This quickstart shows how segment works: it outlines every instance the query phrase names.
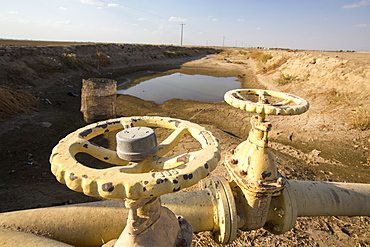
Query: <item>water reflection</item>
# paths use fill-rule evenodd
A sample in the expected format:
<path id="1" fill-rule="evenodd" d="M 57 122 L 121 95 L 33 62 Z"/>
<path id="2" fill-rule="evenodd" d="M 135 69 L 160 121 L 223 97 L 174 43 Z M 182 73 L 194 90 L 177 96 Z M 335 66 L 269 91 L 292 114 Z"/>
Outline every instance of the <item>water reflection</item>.
<path id="1" fill-rule="evenodd" d="M 167 100 L 177 98 L 186 100 L 188 99 L 202 101 L 215 102 L 222 101 L 224 93 L 232 89 L 240 88 L 240 83 L 237 79 L 237 77 L 217 77 L 201 75 L 189 75 L 180 73 L 166 74 L 160 74 L 153 72 L 146 72 L 146 76 L 145 74 L 131 76 L 130 78 L 118 78 L 118 94 L 127 94 L 135 96 L 145 100 L 152 101 L 158 103 L 162 103 Z"/>

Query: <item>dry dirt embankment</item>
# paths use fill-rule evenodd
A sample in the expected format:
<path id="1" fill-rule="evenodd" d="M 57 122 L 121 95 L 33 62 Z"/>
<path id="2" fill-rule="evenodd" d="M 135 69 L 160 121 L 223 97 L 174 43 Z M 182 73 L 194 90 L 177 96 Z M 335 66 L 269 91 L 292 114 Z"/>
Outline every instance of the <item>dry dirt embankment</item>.
<path id="1" fill-rule="evenodd" d="M 119 75 L 145 69 L 220 76 L 238 76 L 243 88 L 262 88 L 292 93 L 307 99 L 311 105 L 310 110 L 303 115 L 287 117 L 269 117 L 273 126 L 271 137 L 280 171 L 289 179 L 359 182 L 370 183 L 368 162 L 370 143 L 370 130 L 360 131 L 351 126 L 351 116 L 360 114 L 369 103 L 369 54 L 361 54 L 272 51 L 262 51 L 269 56 L 261 60 L 254 50 L 231 49 L 216 55 L 217 50 L 211 48 L 133 45 L 89 44 L 90 45 L 39 47 L 18 47 L 8 46 L 0 47 L 0 85 L 25 90 L 37 98 L 36 111 L 29 115 L 10 116 L 3 113 L 4 122 L 0 123 L 0 199 L 0 211 L 9 211 L 21 209 L 84 202 L 92 199 L 70 190 L 58 183 L 50 172 L 49 156 L 52 148 L 63 137 L 85 124 L 79 111 L 81 80 L 91 77 L 103 77 L 114 78 Z M 126 95 L 119 95 L 116 112 L 124 116 L 141 115 L 161 115 L 188 120 L 206 126 L 220 141 L 223 154 L 243 140 L 248 132 L 250 115 L 223 102 L 214 103 L 174 99 L 157 104 Z M 329 246 L 368 246 L 370 242 L 369 230 L 370 222 L 368 217 L 318 217 L 299 219 L 295 228 L 281 236 L 275 236 L 263 230 L 240 233 L 240 237 L 233 246 Z M 194 235 L 194 246 L 217 246 L 205 234 Z M 213 174 L 227 176 L 221 164 Z M 185 152 L 192 147 L 188 143 L 176 151 Z M 283 79 L 278 86 L 277 79 Z"/>
<path id="2" fill-rule="evenodd" d="M 173 46 L 158 45 L 102 44 L 92 44 L 88 45 L 52 46 L 37 47 L 39 46 L 0 46 L 0 65 L 3 69 L 0 72 L 0 83 L 4 84 L 27 88 L 44 86 L 45 87 L 63 83 L 63 81 L 53 81 L 54 79 L 61 80 L 60 75 L 62 74 L 66 77 L 86 75 L 95 75 L 104 74 L 105 76 L 116 73 L 128 73 L 143 69 L 150 69 L 154 67 L 158 67 L 163 64 L 167 66 L 171 64 L 175 67 L 182 63 L 175 60 L 190 58 L 206 55 L 217 52 L 217 49 L 209 48 L 193 48 Z"/>
<path id="3" fill-rule="evenodd" d="M 346 164 L 357 166 L 368 162 L 370 143 L 370 113 L 369 109 L 370 97 L 370 53 L 353 53 L 355 54 L 329 52 L 325 53 L 313 52 L 305 52 L 269 51 L 272 56 L 265 64 L 257 68 L 259 81 L 269 89 L 289 92 L 305 98 L 310 102 L 310 110 L 298 120 L 291 121 L 287 118 L 280 120 L 276 123 L 281 131 L 273 133 L 274 139 L 287 143 L 294 141 L 299 141 L 295 145 L 308 151 L 315 148 L 323 152 L 326 157 L 339 160 Z M 299 133 L 293 133 L 288 130 L 294 125 L 293 121 L 296 121 L 296 127 Z M 290 127 L 285 128 L 284 124 Z"/>

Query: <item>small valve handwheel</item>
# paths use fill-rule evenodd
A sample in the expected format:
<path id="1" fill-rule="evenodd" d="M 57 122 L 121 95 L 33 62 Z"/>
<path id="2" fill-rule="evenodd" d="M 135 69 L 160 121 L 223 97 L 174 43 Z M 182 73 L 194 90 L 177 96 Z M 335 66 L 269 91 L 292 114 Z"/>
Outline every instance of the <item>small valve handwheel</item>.
<path id="1" fill-rule="evenodd" d="M 272 115 L 296 115 L 301 114 L 307 111 L 309 107 L 309 103 L 304 99 L 290 94 L 279 92 L 267 90 L 253 89 L 237 89 L 228 91 L 224 96 L 225 101 L 229 104 L 237 108 L 250 112 L 254 112 L 259 114 Z M 282 99 L 283 101 L 276 103 L 270 103 L 268 99 L 264 96 L 273 96 L 271 97 Z M 246 97 L 249 95 L 253 95 L 258 96 L 258 102 L 253 102 Z"/>
<path id="2" fill-rule="evenodd" d="M 171 118 L 153 117 L 126 117 L 113 119 L 92 124 L 73 132 L 60 141 L 54 148 L 50 160 L 52 173 L 57 177 L 58 181 L 67 185 L 70 189 L 84 193 L 90 196 L 98 196 L 110 199 L 137 199 L 145 197 L 153 197 L 175 192 L 195 184 L 215 169 L 220 158 L 220 147 L 217 139 L 206 129 L 196 124 L 186 121 Z M 116 151 L 107 149 L 89 141 L 92 138 L 106 132 L 122 129 L 127 129 L 131 127 L 160 127 L 174 130 L 156 149 L 156 154 L 138 161 L 121 159 Z M 183 137 L 188 134 L 195 138 L 201 145 L 202 149 L 174 157 L 162 157 L 176 146 Z M 86 153 L 100 160 L 115 165 L 105 169 L 97 169 L 85 166 L 76 160 L 76 153 Z"/>

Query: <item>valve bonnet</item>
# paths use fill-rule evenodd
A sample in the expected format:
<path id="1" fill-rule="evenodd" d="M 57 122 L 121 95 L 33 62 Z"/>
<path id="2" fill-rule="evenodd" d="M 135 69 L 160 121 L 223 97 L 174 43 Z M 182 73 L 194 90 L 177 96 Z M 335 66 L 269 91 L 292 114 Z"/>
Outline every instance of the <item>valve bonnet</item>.
<path id="1" fill-rule="evenodd" d="M 118 157 L 125 160 L 134 161 L 138 161 L 150 157 L 154 155 L 158 152 L 158 147 L 156 135 L 154 131 L 150 128 L 146 127 L 133 127 L 121 131 L 117 133 L 116 137 L 117 143 L 117 153 Z"/>

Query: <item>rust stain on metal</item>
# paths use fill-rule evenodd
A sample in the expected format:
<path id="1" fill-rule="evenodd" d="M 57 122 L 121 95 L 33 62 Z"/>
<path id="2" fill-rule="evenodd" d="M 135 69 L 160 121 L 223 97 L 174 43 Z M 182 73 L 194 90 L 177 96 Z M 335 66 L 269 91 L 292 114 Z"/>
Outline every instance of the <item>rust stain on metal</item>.
<path id="1" fill-rule="evenodd" d="M 112 192 L 114 190 L 114 186 L 112 182 L 108 182 L 110 183 L 106 183 L 102 185 L 102 190 L 106 192 Z"/>
<path id="2" fill-rule="evenodd" d="M 176 127 L 180 127 L 178 126 L 182 123 L 178 120 L 170 120 L 168 121 L 169 123 L 174 122 Z"/>
<path id="3" fill-rule="evenodd" d="M 188 163 L 190 159 L 190 155 L 189 154 L 185 154 L 185 155 L 178 157 L 176 161 L 179 162 L 181 162 Z"/>
<path id="4" fill-rule="evenodd" d="M 248 172 L 243 170 L 240 170 L 240 174 L 241 176 L 245 176 L 248 175 Z"/>
<path id="5" fill-rule="evenodd" d="M 335 190 L 334 190 L 330 188 L 331 189 L 329 189 L 334 198 L 336 203 L 339 204 L 340 203 L 340 199 L 338 195 Z"/>
<path id="6" fill-rule="evenodd" d="M 70 180 L 73 181 L 79 178 L 77 176 L 76 177 L 74 173 L 71 173 L 69 176 Z"/>
<path id="7" fill-rule="evenodd" d="M 231 158 L 230 163 L 235 165 L 238 164 L 238 160 L 236 159 L 232 159 Z"/>

